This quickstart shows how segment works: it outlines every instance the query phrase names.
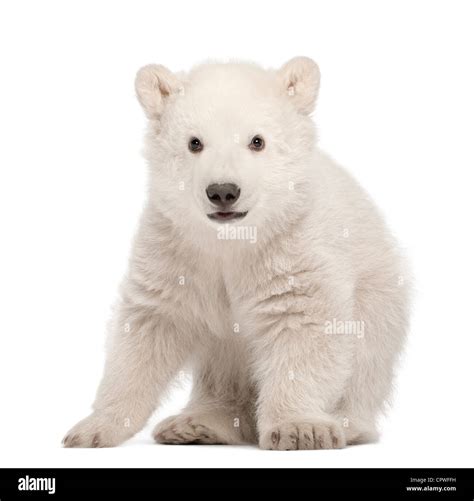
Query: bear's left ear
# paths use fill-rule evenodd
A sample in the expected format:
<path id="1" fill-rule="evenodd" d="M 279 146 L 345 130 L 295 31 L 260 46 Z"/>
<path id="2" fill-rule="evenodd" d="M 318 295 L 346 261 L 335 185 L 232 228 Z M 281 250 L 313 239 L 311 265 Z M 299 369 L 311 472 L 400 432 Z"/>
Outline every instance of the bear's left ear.
<path id="1" fill-rule="evenodd" d="M 295 57 L 282 66 L 278 73 L 278 77 L 282 86 L 283 90 L 289 97 L 301 114 L 309 115 L 314 109 L 318 94 L 320 81 L 320 73 L 318 65 L 311 59 L 307 57 Z"/>
<path id="2" fill-rule="evenodd" d="M 136 75 L 135 84 L 136 93 L 139 101 L 149 119 L 159 119 L 163 111 L 167 99 L 173 94 L 179 93 L 182 89 L 182 84 L 178 77 L 164 66 L 152 64 L 141 68 Z"/>

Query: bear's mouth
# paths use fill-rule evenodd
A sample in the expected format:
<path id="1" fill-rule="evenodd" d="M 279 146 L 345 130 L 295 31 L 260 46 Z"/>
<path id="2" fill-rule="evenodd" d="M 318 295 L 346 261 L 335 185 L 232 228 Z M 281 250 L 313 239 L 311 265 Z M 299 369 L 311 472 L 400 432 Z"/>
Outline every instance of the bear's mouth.
<path id="1" fill-rule="evenodd" d="M 248 211 L 242 212 L 232 211 L 228 211 L 230 212 L 216 212 L 208 214 L 207 215 L 209 219 L 214 220 L 218 222 L 225 222 L 238 219 L 241 219 L 247 215 Z"/>

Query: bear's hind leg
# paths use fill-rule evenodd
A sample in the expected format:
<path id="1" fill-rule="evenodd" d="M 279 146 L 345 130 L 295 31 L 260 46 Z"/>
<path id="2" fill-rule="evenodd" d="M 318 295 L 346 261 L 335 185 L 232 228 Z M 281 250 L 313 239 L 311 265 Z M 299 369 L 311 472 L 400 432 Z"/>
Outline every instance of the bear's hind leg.
<path id="1" fill-rule="evenodd" d="M 181 414 L 169 417 L 157 425 L 152 433 L 156 442 L 170 444 L 241 444 L 257 442 L 254 409 L 255 398 L 247 377 L 245 352 L 239 340 L 229 339 L 213 339 L 212 343 L 202 355 L 196 364 L 193 376 L 194 383 L 190 401 Z"/>
<path id="2" fill-rule="evenodd" d="M 357 337 L 354 368 L 344 396 L 340 401 L 334 413 L 343 426 L 348 444 L 357 444 L 373 442 L 378 440 L 377 419 L 390 402 L 395 367 L 402 349 L 408 328 L 409 312 L 409 286 L 397 278 L 402 275 L 393 273 L 387 277 L 368 279 L 361 283 L 356 292 L 357 318 L 362 324 L 363 328 Z"/>

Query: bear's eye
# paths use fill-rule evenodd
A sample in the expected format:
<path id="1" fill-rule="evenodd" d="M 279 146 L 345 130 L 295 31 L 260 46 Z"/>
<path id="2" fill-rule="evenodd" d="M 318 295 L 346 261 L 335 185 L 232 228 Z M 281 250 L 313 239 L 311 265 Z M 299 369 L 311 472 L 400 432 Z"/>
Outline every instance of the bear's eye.
<path id="1" fill-rule="evenodd" d="M 249 148 L 254 151 L 259 151 L 263 150 L 265 146 L 265 142 L 263 138 L 261 136 L 257 135 L 252 138 L 252 139 L 249 145 Z"/>
<path id="2" fill-rule="evenodd" d="M 203 145 L 201 141 L 197 138 L 196 137 L 192 137 L 189 141 L 188 143 L 188 147 L 191 152 L 193 153 L 197 153 L 203 150 Z"/>

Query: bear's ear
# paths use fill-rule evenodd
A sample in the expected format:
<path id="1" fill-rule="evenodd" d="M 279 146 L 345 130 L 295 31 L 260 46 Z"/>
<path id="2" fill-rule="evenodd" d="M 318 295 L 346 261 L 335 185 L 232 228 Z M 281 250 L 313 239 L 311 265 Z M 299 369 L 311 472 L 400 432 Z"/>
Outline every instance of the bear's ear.
<path id="1" fill-rule="evenodd" d="M 171 95 L 180 92 L 182 88 L 182 84 L 176 75 L 163 66 L 153 64 L 145 66 L 138 71 L 135 81 L 135 86 L 137 97 L 145 112 L 148 118 L 153 119 L 157 119 L 161 116 L 166 99 Z"/>
<path id="2" fill-rule="evenodd" d="M 299 112 L 308 115 L 314 110 L 315 105 L 318 94 L 320 81 L 320 73 L 318 65 L 312 59 L 305 57 L 295 57 L 282 66 L 278 72 L 278 76 L 285 92 L 293 102 Z"/>

